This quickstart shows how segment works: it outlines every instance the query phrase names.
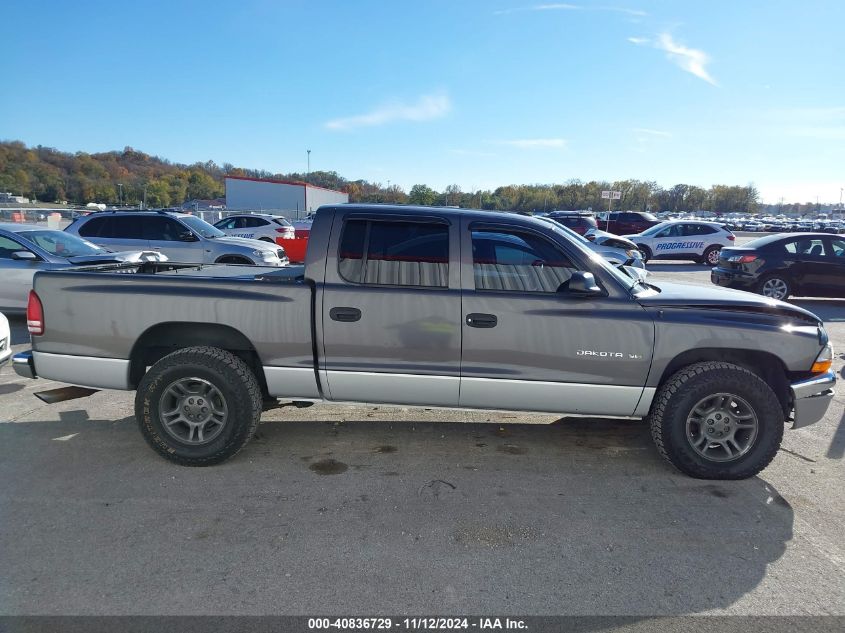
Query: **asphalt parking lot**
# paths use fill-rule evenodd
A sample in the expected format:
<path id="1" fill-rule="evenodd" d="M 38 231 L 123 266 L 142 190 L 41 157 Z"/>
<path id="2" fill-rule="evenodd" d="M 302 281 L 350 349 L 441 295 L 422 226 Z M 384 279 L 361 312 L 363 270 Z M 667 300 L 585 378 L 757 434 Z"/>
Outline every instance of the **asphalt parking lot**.
<path id="1" fill-rule="evenodd" d="M 658 457 L 644 423 L 536 415 L 323 405 L 300 409 L 287 405 L 265 413 L 257 438 L 235 459 L 211 469 L 180 468 L 159 458 L 143 443 L 132 414 L 132 393 L 100 392 L 84 399 L 46 406 L 31 394 L 57 384 L 19 379 L 8 366 L 0 371 L 0 604 L 1 614 L 538 614 L 654 616 L 668 614 L 845 615 L 845 466 L 845 397 L 838 395 L 822 423 L 786 434 L 780 455 L 759 477 L 739 482 L 701 482 L 680 475 Z M 825 319 L 837 353 L 835 368 L 842 372 L 845 346 L 845 300 L 795 300 Z M 653 263 L 654 278 L 709 284 L 709 269 L 688 263 Z M 28 347 L 23 319 L 12 320 L 14 349 Z"/>

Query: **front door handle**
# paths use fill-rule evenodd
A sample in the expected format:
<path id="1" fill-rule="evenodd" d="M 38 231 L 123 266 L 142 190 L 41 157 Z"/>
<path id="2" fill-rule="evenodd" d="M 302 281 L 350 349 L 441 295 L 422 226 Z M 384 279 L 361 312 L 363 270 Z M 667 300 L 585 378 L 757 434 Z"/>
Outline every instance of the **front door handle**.
<path id="1" fill-rule="evenodd" d="M 329 314 L 331 319 L 340 322 L 357 322 L 361 317 L 361 310 L 356 308 L 348 307 L 334 307 L 336 308 L 331 308 Z"/>
<path id="2" fill-rule="evenodd" d="M 466 322 L 468 326 L 479 328 L 492 328 L 497 326 L 497 318 L 495 315 L 482 313 L 471 313 L 466 316 Z"/>

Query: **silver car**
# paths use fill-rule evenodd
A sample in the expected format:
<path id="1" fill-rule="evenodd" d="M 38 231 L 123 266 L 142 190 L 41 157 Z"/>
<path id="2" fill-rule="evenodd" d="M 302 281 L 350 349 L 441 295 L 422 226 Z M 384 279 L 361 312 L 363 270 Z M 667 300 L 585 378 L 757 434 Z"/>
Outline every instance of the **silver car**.
<path id="1" fill-rule="evenodd" d="M 113 252 L 86 241 L 74 235 L 36 225 L 13 223 L 0 223 L 0 309 L 10 313 L 25 312 L 28 295 L 35 273 L 42 270 L 55 270 L 90 264 L 100 264 L 116 262 L 167 261 L 165 256 L 151 251 Z"/>
<path id="2" fill-rule="evenodd" d="M 81 217 L 64 230 L 75 234 L 99 245 L 114 250 L 140 249 L 161 252 L 172 262 L 207 264 L 218 263 L 256 265 L 277 267 L 287 265 L 288 259 L 283 248 L 263 241 L 228 236 L 210 224 L 193 215 L 158 211 L 110 212 L 106 211 Z"/>
<path id="3" fill-rule="evenodd" d="M 645 269 L 645 265 L 641 254 L 637 249 L 635 244 L 629 240 L 615 235 L 594 229 L 587 232 L 586 236 L 582 236 L 566 226 L 556 221 L 552 218 L 535 216 L 535 218 L 551 224 L 566 233 L 568 237 L 584 245 L 616 266 L 628 266 L 639 269 Z"/>

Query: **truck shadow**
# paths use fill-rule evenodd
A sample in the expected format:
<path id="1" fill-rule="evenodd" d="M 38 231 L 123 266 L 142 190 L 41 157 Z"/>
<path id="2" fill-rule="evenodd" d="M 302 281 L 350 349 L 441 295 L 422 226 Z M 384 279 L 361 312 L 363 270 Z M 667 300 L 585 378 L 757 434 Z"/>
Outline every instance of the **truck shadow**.
<path id="1" fill-rule="evenodd" d="M 689 614 L 728 608 L 759 585 L 769 565 L 781 558 L 793 534 L 793 507 L 763 478 L 734 482 L 697 481 L 676 473 L 656 455 L 645 424 L 617 420 L 567 419 L 548 425 L 354 420 L 263 423 L 255 439 L 233 460 L 212 468 L 181 468 L 154 456 L 139 436 L 132 417 L 113 423 L 66 415 L 65 421 L 0 426 L 0 475 L 6 483 L 0 503 L 8 537 L 21 546 L 2 555 L 4 569 L 53 569 L 9 599 L 10 611 L 31 611 L 47 603 L 79 613 L 96 608 L 98 613 L 192 613 L 196 592 L 156 591 L 157 584 L 179 572 L 179 586 L 198 588 L 218 613 L 358 613 L 364 606 L 373 613 L 487 613 L 664 615 Z M 74 538 L 74 548 L 26 546 L 57 539 L 56 525 Z M 101 586 L 109 586 L 111 599 L 102 595 Z"/>

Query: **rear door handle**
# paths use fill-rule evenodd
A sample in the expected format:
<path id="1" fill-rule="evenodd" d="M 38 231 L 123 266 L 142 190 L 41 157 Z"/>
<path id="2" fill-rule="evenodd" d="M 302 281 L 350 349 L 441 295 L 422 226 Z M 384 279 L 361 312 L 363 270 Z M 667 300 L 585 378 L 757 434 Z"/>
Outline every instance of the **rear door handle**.
<path id="1" fill-rule="evenodd" d="M 492 328 L 497 326 L 497 318 L 495 315 L 482 313 L 472 313 L 467 315 L 466 316 L 466 322 L 468 326 L 479 328 Z"/>
<path id="2" fill-rule="evenodd" d="M 348 307 L 334 307 L 336 308 L 331 308 L 329 314 L 331 319 L 340 322 L 357 322 L 361 317 L 361 310 L 356 308 Z"/>

